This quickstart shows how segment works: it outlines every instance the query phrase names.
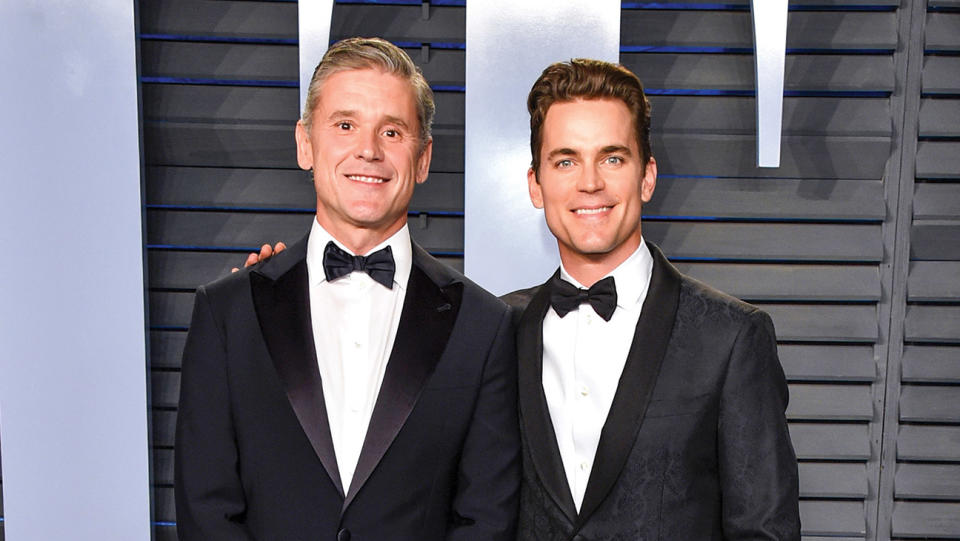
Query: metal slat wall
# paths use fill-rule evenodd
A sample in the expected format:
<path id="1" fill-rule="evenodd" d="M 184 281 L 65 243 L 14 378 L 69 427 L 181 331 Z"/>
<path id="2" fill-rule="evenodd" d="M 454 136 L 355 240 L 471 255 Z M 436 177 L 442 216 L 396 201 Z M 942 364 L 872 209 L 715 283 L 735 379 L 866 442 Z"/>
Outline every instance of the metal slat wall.
<path id="1" fill-rule="evenodd" d="M 179 387 L 179 366 L 196 286 L 228 273 L 261 238 L 290 239 L 308 225 L 314 204 L 312 183 L 296 166 L 293 127 L 298 115 L 297 5 L 293 2 L 261 2 L 193 0 L 141 0 L 140 5 L 140 39 L 146 179 L 145 187 L 150 319 L 154 537 L 158 541 L 176 540 L 173 492 L 173 438 Z"/>
<path id="2" fill-rule="evenodd" d="M 914 10 L 915 27 L 923 37 L 921 51 L 917 51 L 919 98 L 913 113 L 917 116 L 915 135 L 917 150 L 912 177 L 904 188 L 913 213 L 903 217 L 903 237 L 909 244 L 907 274 L 900 364 L 899 381 L 899 409 L 886 428 L 897 433 L 893 490 L 891 535 L 895 538 L 960 538 L 960 161 L 956 160 L 960 152 L 960 2 L 932 0 Z"/>
<path id="3" fill-rule="evenodd" d="M 645 236 L 660 244 L 683 271 L 765 308 L 775 319 L 791 395 L 788 417 L 800 464 L 804 539 L 885 539 L 921 535 L 910 529 L 935 515 L 958 517 L 960 452 L 957 353 L 945 342 L 958 340 L 960 245 L 958 239 L 958 145 L 957 56 L 943 53 L 957 48 L 956 1 L 941 0 L 926 17 L 928 54 L 923 69 L 925 94 L 919 111 L 915 193 L 903 198 L 900 160 L 914 160 L 901 136 L 909 124 L 905 46 L 915 31 L 908 0 L 824 0 L 792 2 L 789 17 L 781 169 L 755 168 L 752 38 L 747 0 L 685 1 L 680 4 L 623 2 L 621 61 L 640 75 L 653 100 L 653 148 L 662 175 L 653 201 L 645 210 Z M 147 0 L 140 3 L 147 202 L 156 539 L 175 539 L 172 481 L 173 433 L 179 389 L 179 365 L 195 287 L 225 274 L 243 259 L 243 253 L 266 241 L 295 240 L 306 230 L 315 204 L 310 179 L 296 167 L 292 127 L 297 117 L 297 4 L 283 1 L 213 0 Z M 412 205 L 411 232 L 419 242 L 454 266 L 463 268 L 464 2 L 343 2 L 335 4 L 331 36 L 380 35 L 403 46 L 423 69 L 437 97 L 434 157 L 429 181 L 417 189 Z M 899 321 L 893 268 L 898 214 L 912 200 L 911 249 L 921 249 L 909 266 L 909 303 Z M 882 449 L 896 448 L 896 480 L 881 475 Z M 899 346 L 905 341 L 901 394 Z M 890 424 L 891 406 L 901 422 Z"/>
<path id="4" fill-rule="evenodd" d="M 683 271 L 766 309 L 774 319 L 791 396 L 787 415 L 800 464 L 802 532 L 806 539 L 825 537 L 861 539 L 874 531 L 879 446 L 874 443 L 881 429 L 881 409 L 874 406 L 883 389 L 879 375 L 879 305 L 882 295 L 880 266 L 884 260 L 882 229 L 886 213 L 883 181 L 893 133 L 891 98 L 895 86 L 896 6 L 882 5 L 869 10 L 833 2 L 815 9 L 792 2 L 788 24 L 781 168 L 755 168 L 756 149 L 751 16 L 746 1 L 675 8 L 638 2 L 624 7 L 621 30 L 622 62 L 638 74 L 653 98 L 653 142 L 660 178 L 654 200 L 645 209 L 644 236 L 660 244 Z"/>

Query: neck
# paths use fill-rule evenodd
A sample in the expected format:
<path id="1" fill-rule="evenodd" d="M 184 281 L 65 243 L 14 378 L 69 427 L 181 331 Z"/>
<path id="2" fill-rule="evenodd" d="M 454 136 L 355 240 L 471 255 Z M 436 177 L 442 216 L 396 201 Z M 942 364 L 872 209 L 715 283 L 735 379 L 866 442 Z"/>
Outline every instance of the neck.
<path id="1" fill-rule="evenodd" d="M 640 244 L 639 238 L 636 243 L 625 243 L 615 248 L 609 252 L 596 254 L 575 252 L 562 246 L 559 247 L 561 261 L 565 270 L 582 285 L 588 288 L 607 275 L 630 257 L 636 251 Z"/>
<path id="2" fill-rule="evenodd" d="M 344 226 L 338 227 L 334 224 L 327 224 L 318 216 L 317 221 L 331 236 L 346 247 L 356 255 L 367 255 L 371 250 L 391 237 L 407 223 L 405 219 L 394 224 L 388 229 L 375 229 Z"/>

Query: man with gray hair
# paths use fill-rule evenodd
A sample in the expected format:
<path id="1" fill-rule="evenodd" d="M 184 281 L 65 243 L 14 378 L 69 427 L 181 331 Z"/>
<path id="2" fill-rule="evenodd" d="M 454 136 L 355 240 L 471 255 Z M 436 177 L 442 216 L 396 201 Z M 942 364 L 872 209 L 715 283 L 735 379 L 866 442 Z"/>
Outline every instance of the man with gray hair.
<path id="1" fill-rule="evenodd" d="M 177 423 L 175 481 L 178 534 L 181 540 L 512 540 L 515 531 L 519 480 L 519 440 L 516 404 L 516 360 L 510 311 L 505 304 L 436 260 L 412 241 L 405 221 L 415 185 L 426 181 L 432 152 L 430 128 L 434 110 L 432 91 L 405 52 L 381 39 L 352 38 L 330 47 L 313 74 L 303 115 L 296 128 L 297 158 L 302 169 L 311 170 L 317 196 L 316 217 L 307 236 L 270 260 L 199 288 L 183 358 L 180 405 Z"/>

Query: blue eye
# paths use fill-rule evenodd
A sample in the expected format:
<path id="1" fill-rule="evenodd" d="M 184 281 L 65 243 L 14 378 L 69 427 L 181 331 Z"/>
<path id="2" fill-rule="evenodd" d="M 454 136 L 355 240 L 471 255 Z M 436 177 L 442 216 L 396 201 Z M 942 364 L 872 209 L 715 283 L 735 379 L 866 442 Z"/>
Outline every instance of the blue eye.
<path id="1" fill-rule="evenodd" d="M 563 159 L 556 162 L 556 167 L 560 168 L 564 168 L 572 166 L 573 164 L 572 160 L 568 159 Z"/>

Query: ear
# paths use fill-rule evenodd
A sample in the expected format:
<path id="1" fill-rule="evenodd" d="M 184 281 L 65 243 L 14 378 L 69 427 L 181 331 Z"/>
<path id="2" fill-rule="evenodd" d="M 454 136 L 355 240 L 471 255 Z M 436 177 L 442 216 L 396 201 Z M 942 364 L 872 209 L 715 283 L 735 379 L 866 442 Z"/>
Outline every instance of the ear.
<path id="1" fill-rule="evenodd" d="M 543 207 L 543 199 L 542 188 L 537 179 L 536 173 L 532 167 L 530 167 L 527 174 L 528 180 L 528 189 L 530 198 L 532 203 L 535 208 L 542 209 Z"/>
<path id="2" fill-rule="evenodd" d="M 296 124 L 295 136 L 296 140 L 297 156 L 297 160 L 298 164 L 301 169 L 308 170 L 312 168 L 314 164 L 313 159 L 313 151 L 311 142 L 307 131 L 301 120 L 298 120 Z"/>
<path id="3" fill-rule="evenodd" d="M 655 189 L 657 177 L 657 167 L 655 159 L 652 156 L 646 166 L 644 176 L 641 183 L 641 199 L 644 204 L 648 203 L 652 198 Z"/>
<path id="4" fill-rule="evenodd" d="M 421 184 L 425 182 L 429 173 L 429 168 L 432 156 L 432 145 L 433 141 L 431 137 L 427 142 L 420 154 L 417 163 L 417 175 L 416 180 L 417 184 Z"/>

